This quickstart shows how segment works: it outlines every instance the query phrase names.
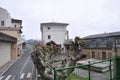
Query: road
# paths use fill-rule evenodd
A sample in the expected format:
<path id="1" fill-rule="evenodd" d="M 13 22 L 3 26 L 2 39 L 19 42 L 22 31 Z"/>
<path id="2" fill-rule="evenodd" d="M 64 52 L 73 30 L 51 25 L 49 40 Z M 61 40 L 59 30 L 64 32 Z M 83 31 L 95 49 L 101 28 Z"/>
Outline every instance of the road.
<path id="1" fill-rule="evenodd" d="M 0 77 L 0 80 L 30 80 L 30 77 L 32 73 L 33 63 L 30 56 L 31 52 L 32 51 L 30 47 L 27 47 L 27 48 L 24 54 L 19 58 L 18 58 L 14 64 Z"/>

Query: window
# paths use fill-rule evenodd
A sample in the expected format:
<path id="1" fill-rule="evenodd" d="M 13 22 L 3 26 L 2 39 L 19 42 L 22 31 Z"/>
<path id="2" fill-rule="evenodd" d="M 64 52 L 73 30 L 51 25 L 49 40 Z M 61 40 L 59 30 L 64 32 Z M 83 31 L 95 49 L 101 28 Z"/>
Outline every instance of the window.
<path id="1" fill-rule="evenodd" d="M 48 35 L 48 39 L 51 39 L 51 37 L 52 36 Z"/>
<path id="2" fill-rule="evenodd" d="M 8 19 L 8 14 L 6 14 L 6 15 Z"/>
<path id="3" fill-rule="evenodd" d="M 91 54 L 92 54 L 92 58 L 95 58 L 95 51 L 92 51 Z"/>
<path id="4" fill-rule="evenodd" d="M 120 44 L 120 38 L 117 38 L 116 40 L 116 44 Z"/>
<path id="5" fill-rule="evenodd" d="M 16 25 L 15 26 L 16 28 Z"/>
<path id="6" fill-rule="evenodd" d="M 4 26 L 4 21 L 1 21 L 1 26 Z"/>
<path id="7" fill-rule="evenodd" d="M 105 45 L 107 44 L 107 39 L 102 39 L 102 44 Z"/>
<path id="8" fill-rule="evenodd" d="M 102 60 L 106 59 L 106 52 L 102 52 Z"/>
<path id="9" fill-rule="evenodd" d="M 91 40 L 91 47 L 95 47 L 96 45 L 96 40 Z"/>
<path id="10" fill-rule="evenodd" d="M 50 27 L 48 27 L 48 30 L 50 30 Z"/>

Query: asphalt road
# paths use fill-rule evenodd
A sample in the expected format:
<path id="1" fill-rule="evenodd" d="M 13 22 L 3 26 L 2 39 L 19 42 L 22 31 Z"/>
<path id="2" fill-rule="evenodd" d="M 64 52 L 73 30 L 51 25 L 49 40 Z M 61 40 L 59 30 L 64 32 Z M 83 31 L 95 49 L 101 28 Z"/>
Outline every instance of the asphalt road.
<path id="1" fill-rule="evenodd" d="M 19 58 L 18 58 L 14 64 L 0 77 L 0 80 L 30 80 L 30 77 L 32 73 L 33 63 L 30 56 L 31 52 L 31 48 L 29 47 L 28 46 L 24 54 Z"/>

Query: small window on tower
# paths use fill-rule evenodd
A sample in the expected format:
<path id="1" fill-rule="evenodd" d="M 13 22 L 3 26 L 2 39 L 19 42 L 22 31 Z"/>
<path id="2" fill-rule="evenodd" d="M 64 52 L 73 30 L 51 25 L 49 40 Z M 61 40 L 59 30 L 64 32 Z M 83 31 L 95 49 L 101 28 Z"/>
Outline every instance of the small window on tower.
<path id="1" fill-rule="evenodd" d="M 50 30 L 50 27 L 48 27 L 48 30 Z"/>
<path id="2" fill-rule="evenodd" d="M 16 28 L 16 25 L 15 26 Z"/>
<path id="3" fill-rule="evenodd" d="M 1 21 L 1 26 L 4 26 L 5 25 L 4 21 Z"/>
<path id="4" fill-rule="evenodd" d="M 8 19 L 8 14 L 6 14 L 6 15 Z"/>
<path id="5" fill-rule="evenodd" d="M 48 35 L 48 39 L 51 39 L 51 37 L 52 36 Z"/>

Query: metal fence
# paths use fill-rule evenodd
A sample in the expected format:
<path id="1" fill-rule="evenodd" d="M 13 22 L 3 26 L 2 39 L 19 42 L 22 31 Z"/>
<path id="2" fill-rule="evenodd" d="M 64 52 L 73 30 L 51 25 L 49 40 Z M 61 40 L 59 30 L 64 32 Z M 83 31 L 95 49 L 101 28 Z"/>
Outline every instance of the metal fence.
<path id="1" fill-rule="evenodd" d="M 68 69 L 73 69 L 74 67 L 74 71 L 71 73 L 70 74 L 65 80 L 120 80 L 120 57 L 116 56 L 118 57 L 116 57 L 104 60 L 94 62 L 90 61 L 89 61 L 85 64 L 79 64 L 75 66 L 66 67 L 62 68 L 54 68 L 54 80 L 60 80 L 59 76 L 58 72 L 59 74 L 59 71 L 64 71 Z"/>

